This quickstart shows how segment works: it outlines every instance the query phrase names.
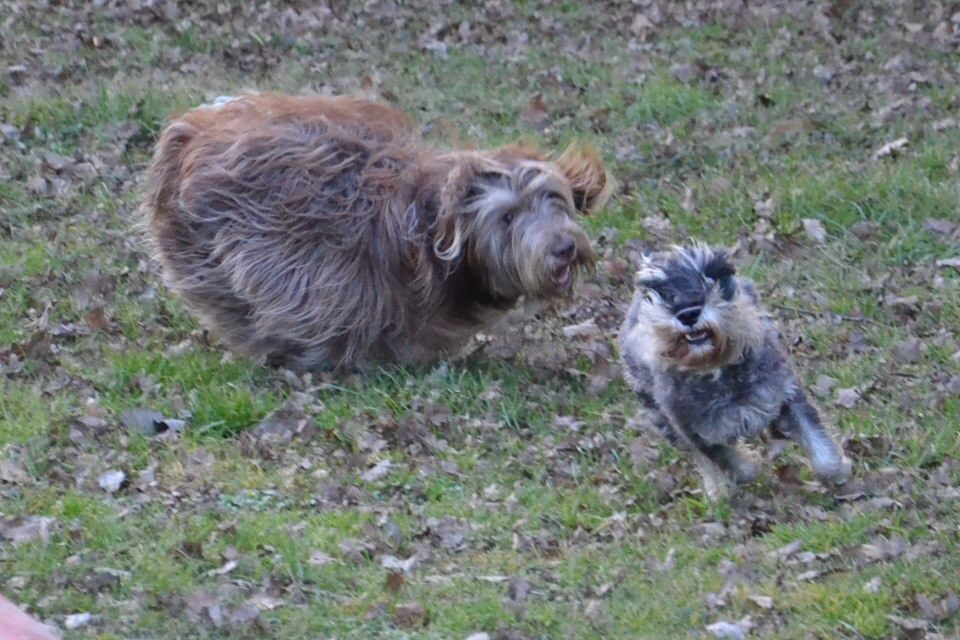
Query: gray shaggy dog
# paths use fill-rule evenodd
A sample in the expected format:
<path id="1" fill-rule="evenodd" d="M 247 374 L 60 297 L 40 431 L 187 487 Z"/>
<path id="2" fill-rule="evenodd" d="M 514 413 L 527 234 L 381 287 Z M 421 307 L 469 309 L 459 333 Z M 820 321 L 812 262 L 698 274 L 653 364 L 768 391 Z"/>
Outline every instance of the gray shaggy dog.
<path id="1" fill-rule="evenodd" d="M 850 475 L 851 465 L 826 430 L 792 370 L 775 325 L 761 307 L 752 283 L 738 276 L 724 253 L 699 244 L 644 256 L 636 279 L 637 289 L 619 336 L 627 381 L 654 416 L 655 423 L 670 442 L 692 456 L 703 476 L 705 493 L 713 500 L 730 492 L 731 481 L 741 484 L 752 482 L 759 472 L 749 453 L 737 447 L 739 439 L 754 438 L 767 431 L 796 440 L 809 456 L 813 471 L 820 480 L 841 483 Z"/>
<path id="2" fill-rule="evenodd" d="M 570 294 L 576 273 L 594 263 L 589 240 L 575 219 L 603 205 L 612 185 L 598 156 L 591 150 L 573 145 L 554 163 L 535 150 L 514 145 L 489 151 L 438 151 L 423 142 L 407 115 L 383 105 L 356 98 L 296 97 L 272 94 L 253 94 L 219 100 L 180 116 L 162 131 L 147 178 L 144 207 L 166 282 L 213 332 L 238 351 L 296 369 L 354 368 L 370 363 L 423 363 L 453 353 L 522 300 L 542 300 Z"/>

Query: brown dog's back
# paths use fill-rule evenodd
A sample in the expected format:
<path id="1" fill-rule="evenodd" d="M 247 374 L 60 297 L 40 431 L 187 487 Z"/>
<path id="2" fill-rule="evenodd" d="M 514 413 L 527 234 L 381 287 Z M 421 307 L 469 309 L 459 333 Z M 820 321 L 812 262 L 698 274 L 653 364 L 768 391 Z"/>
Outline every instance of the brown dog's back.
<path id="1" fill-rule="evenodd" d="M 371 283 L 356 271 L 365 265 L 384 264 L 380 272 L 398 275 L 405 269 L 401 257 L 384 249 L 397 245 L 388 239 L 399 234 L 400 219 L 382 215 L 392 208 L 386 203 L 415 182 L 412 178 L 401 184 L 400 176 L 412 163 L 416 135 L 409 117 L 393 108 L 353 98 L 295 97 L 257 94 L 190 111 L 167 127 L 161 135 L 147 184 L 145 203 L 151 231 L 169 286 L 232 346 L 252 355 L 279 353 L 289 356 L 303 350 L 286 336 L 298 336 L 313 344 L 325 343 L 341 351 L 366 347 L 376 337 L 362 331 L 365 320 L 372 327 L 390 325 L 402 309 L 386 303 L 385 297 L 356 289 L 365 283 L 389 291 L 395 282 Z M 386 236 L 381 243 L 369 231 L 372 224 Z M 327 300 L 354 301 L 330 310 Z M 328 354 L 312 354 L 313 358 L 326 359 Z M 347 336 L 349 326 L 360 329 Z M 315 315 L 326 306 L 322 319 Z"/>

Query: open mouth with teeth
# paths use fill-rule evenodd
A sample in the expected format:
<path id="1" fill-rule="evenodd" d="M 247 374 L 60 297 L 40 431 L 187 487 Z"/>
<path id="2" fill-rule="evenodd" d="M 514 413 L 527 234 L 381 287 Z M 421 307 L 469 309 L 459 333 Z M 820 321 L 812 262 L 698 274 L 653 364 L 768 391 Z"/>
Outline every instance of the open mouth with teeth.
<path id="1" fill-rule="evenodd" d="M 573 269 L 571 263 L 555 268 L 552 277 L 553 283 L 556 288 L 562 290 L 568 289 L 572 285 L 573 279 Z"/>
<path id="2" fill-rule="evenodd" d="M 683 340 L 688 344 L 696 346 L 708 344 L 711 340 L 712 336 L 709 330 L 696 330 L 683 334 Z"/>

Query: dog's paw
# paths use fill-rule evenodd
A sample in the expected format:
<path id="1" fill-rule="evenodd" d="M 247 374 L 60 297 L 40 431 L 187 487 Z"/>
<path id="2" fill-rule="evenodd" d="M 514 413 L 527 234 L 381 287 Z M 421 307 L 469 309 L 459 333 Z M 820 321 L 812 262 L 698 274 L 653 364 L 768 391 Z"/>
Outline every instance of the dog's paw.
<path id="1" fill-rule="evenodd" d="M 745 485 L 754 482 L 760 474 L 760 467 L 755 461 L 747 459 L 738 462 L 736 469 L 734 471 L 733 480 L 738 485 Z"/>
<path id="2" fill-rule="evenodd" d="M 826 459 L 815 459 L 811 460 L 811 467 L 817 479 L 826 484 L 833 484 L 837 485 L 844 484 L 849 478 L 852 472 L 853 466 L 851 460 L 842 454 L 836 456 L 832 456 Z"/>
<path id="3" fill-rule="evenodd" d="M 760 474 L 760 466 L 757 458 L 753 451 L 742 447 L 735 447 L 730 460 L 730 471 L 734 482 L 738 485 L 745 485 L 754 482 Z"/>
<path id="4" fill-rule="evenodd" d="M 735 485 L 731 478 L 721 473 L 716 473 L 712 472 L 701 472 L 703 483 L 703 493 L 710 502 L 719 502 L 732 496 L 735 490 Z"/>

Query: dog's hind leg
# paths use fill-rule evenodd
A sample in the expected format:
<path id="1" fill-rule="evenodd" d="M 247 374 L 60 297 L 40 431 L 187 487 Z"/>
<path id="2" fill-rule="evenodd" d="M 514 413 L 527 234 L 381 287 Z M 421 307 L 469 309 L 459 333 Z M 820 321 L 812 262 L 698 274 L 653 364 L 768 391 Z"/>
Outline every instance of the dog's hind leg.
<path id="1" fill-rule="evenodd" d="M 852 464 L 826 430 L 815 407 L 810 403 L 802 389 L 795 387 L 786 400 L 779 417 L 779 429 L 788 437 L 796 441 L 805 451 L 809 457 L 812 470 L 820 481 L 841 484 L 847 480 L 852 470 Z"/>

